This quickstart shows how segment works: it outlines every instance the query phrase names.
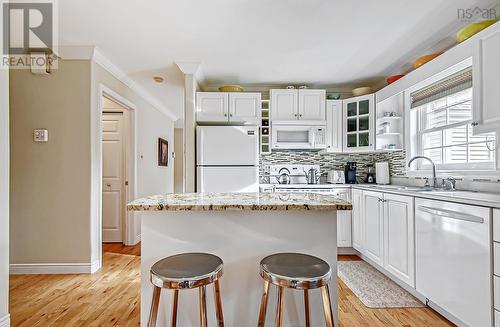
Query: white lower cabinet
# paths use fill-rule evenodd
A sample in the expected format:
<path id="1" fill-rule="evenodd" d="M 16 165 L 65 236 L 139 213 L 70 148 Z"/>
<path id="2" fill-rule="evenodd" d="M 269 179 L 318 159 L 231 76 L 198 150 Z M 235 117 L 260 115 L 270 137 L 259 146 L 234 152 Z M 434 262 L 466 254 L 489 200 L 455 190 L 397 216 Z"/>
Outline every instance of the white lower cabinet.
<path id="1" fill-rule="evenodd" d="M 415 286 L 414 266 L 415 262 L 414 249 L 415 249 L 414 236 L 414 197 L 389 194 L 384 194 L 384 268 L 391 273 L 407 284 L 413 287 Z"/>
<path id="2" fill-rule="evenodd" d="M 383 224 L 383 198 L 384 194 L 379 192 L 363 191 L 363 195 L 362 200 L 364 207 L 362 218 L 363 233 L 363 254 L 365 255 L 377 264 L 383 266 L 384 262 L 383 239 L 384 235 Z"/>
<path id="3" fill-rule="evenodd" d="M 352 247 L 352 234 L 351 211 L 345 210 L 341 210 L 337 212 L 337 243 L 338 247 Z M 350 197 L 351 199 L 350 193 L 351 193 L 350 189 L 346 189 L 342 190 L 336 190 L 335 195 L 345 201 L 350 202 Z"/>
<path id="4" fill-rule="evenodd" d="M 351 197 L 352 209 L 351 216 L 352 214 L 352 244 L 353 248 L 360 252 L 364 251 L 363 250 L 363 237 L 362 230 L 363 232 L 362 221 L 362 213 L 363 205 L 362 201 L 363 191 L 355 189 L 352 189 Z"/>

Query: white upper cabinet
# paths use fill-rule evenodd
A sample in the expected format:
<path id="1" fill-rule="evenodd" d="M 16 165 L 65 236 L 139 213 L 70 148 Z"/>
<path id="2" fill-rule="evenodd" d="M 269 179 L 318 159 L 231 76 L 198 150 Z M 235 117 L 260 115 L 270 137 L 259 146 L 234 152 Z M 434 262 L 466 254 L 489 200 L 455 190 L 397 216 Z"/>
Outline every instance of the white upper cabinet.
<path id="1" fill-rule="evenodd" d="M 327 100 L 326 103 L 327 130 L 327 151 L 332 152 L 342 152 L 343 144 L 343 125 L 342 104 L 342 100 Z"/>
<path id="2" fill-rule="evenodd" d="M 500 94 L 499 90 L 500 62 L 500 23 L 491 26 L 485 31 L 485 35 L 478 40 L 473 62 L 473 77 L 474 89 L 473 118 L 474 134 L 500 131 Z"/>
<path id="3" fill-rule="evenodd" d="M 243 122 L 259 124 L 260 119 L 261 107 L 261 93 L 229 93 L 229 119 L 234 122 L 239 121 Z"/>
<path id="4" fill-rule="evenodd" d="M 408 285 L 414 287 L 415 285 L 415 259 L 414 252 L 415 248 L 414 241 L 414 197 L 395 195 L 386 193 L 384 196 L 384 255 L 384 268 L 393 274 Z"/>
<path id="5" fill-rule="evenodd" d="M 320 121 L 324 122 L 326 118 L 325 112 L 326 100 L 326 90 L 321 90 L 299 89 L 298 94 L 298 102 L 299 104 L 298 109 L 299 119 L 306 121 Z"/>
<path id="6" fill-rule="evenodd" d="M 362 218 L 363 234 L 363 252 L 361 252 L 380 266 L 383 266 L 384 261 L 383 240 L 384 235 L 383 224 L 383 193 L 368 191 L 363 191 L 363 197 L 362 201 L 364 205 Z"/>
<path id="7" fill-rule="evenodd" d="M 197 121 L 214 122 L 227 121 L 229 114 L 229 98 L 228 93 L 216 92 L 198 92 L 196 96 L 196 117 Z"/>
<path id="8" fill-rule="evenodd" d="M 200 122 L 238 122 L 258 125 L 260 121 L 261 105 L 261 93 L 237 93 L 215 92 L 198 92 L 196 98 L 196 120 Z"/>
<path id="9" fill-rule="evenodd" d="M 270 90 L 271 118 L 272 122 L 295 122 L 299 121 L 313 123 L 326 124 L 326 90 L 299 89 L 274 89 Z"/>
<path id="10" fill-rule="evenodd" d="M 344 100 L 343 101 L 343 128 L 344 132 L 343 143 L 343 148 L 344 152 L 358 152 L 374 150 L 374 119 L 375 97 L 374 93 L 368 95 L 360 96 Z"/>
<path id="11" fill-rule="evenodd" d="M 298 90 L 292 89 L 293 90 L 285 89 L 274 89 L 270 91 L 271 119 L 273 121 L 294 121 L 298 120 Z"/>

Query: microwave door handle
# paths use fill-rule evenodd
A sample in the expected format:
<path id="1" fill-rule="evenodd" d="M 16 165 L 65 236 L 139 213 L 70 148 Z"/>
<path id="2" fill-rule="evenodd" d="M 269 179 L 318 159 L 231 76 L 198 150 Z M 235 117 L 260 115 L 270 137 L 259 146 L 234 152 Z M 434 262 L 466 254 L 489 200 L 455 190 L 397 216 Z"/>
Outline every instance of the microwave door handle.
<path id="1" fill-rule="evenodd" d="M 310 128 L 310 135 L 309 139 L 310 143 L 309 141 L 311 147 L 314 148 L 315 144 L 315 135 L 314 128 Z"/>

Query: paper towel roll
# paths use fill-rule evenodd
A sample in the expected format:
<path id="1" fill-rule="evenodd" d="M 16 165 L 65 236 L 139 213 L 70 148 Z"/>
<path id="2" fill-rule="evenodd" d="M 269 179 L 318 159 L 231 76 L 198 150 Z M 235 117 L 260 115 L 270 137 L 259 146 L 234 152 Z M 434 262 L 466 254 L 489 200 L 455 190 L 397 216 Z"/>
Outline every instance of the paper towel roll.
<path id="1" fill-rule="evenodd" d="M 376 172 L 376 183 L 381 185 L 390 184 L 389 167 L 388 162 L 377 162 L 376 164 L 375 162 Z"/>

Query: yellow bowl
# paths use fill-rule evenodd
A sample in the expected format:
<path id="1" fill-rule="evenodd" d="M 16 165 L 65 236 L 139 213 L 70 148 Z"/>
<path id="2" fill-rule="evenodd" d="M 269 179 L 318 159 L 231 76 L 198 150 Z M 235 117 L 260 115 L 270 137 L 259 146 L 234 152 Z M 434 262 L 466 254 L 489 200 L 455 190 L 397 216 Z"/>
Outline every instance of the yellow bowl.
<path id="1" fill-rule="evenodd" d="M 494 19 L 492 20 L 486 20 L 476 23 L 471 24 L 465 27 L 458 32 L 457 31 L 456 39 L 458 43 L 460 43 L 466 40 L 482 30 L 493 24 L 497 22 L 499 20 Z"/>
<path id="2" fill-rule="evenodd" d="M 360 87 L 352 90 L 352 94 L 355 96 L 360 96 L 369 94 L 373 93 L 373 91 L 372 87 Z"/>
<path id="3" fill-rule="evenodd" d="M 222 92 L 241 92 L 244 90 L 242 86 L 238 85 L 224 85 L 220 87 L 219 86 L 219 91 Z"/>
<path id="4" fill-rule="evenodd" d="M 428 62 L 432 60 L 440 55 L 444 53 L 445 52 L 438 52 L 433 54 L 427 55 L 423 55 L 425 56 L 420 57 L 413 62 L 413 68 L 416 69 Z"/>

